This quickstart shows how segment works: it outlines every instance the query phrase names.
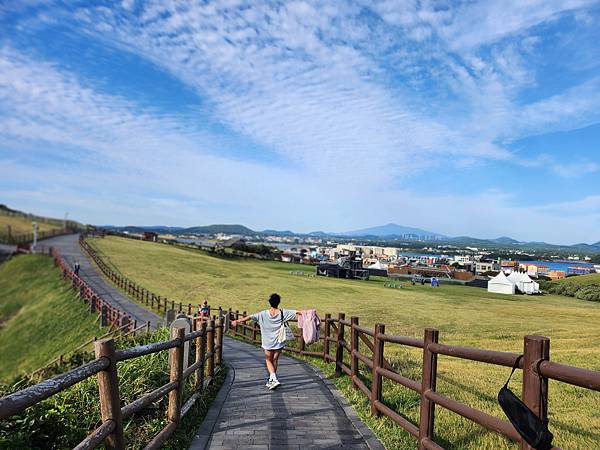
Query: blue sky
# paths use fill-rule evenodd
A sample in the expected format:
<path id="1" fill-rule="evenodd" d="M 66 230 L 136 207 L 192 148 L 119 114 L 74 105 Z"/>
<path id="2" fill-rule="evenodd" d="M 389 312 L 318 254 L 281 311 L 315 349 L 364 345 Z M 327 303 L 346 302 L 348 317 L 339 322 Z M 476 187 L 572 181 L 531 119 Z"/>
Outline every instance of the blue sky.
<path id="1" fill-rule="evenodd" d="M 253 228 L 342 231 L 393 222 L 432 230 L 448 235 L 501 236 L 561 243 L 600 241 L 600 28 L 600 2 L 581 0 L 537 0 L 444 2 L 382 0 L 265 2 L 226 0 L 217 2 L 183 1 L 62 2 L 25 0 L 0 5 L 0 202 L 35 213 L 76 218 L 89 223 L 191 225 L 240 222 Z"/>

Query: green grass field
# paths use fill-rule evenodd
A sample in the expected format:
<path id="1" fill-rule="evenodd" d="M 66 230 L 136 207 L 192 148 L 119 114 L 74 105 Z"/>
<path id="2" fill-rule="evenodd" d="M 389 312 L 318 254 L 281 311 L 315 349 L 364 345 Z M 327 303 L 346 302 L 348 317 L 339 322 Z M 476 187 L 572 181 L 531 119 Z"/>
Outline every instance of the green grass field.
<path id="1" fill-rule="evenodd" d="M 30 372 L 44 365 L 61 354 L 71 350 L 95 335 L 101 334 L 101 329 L 95 322 L 95 317 L 91 315 L 67 284 L 59 278 L 59 269 L 54 267 L 51 257 L 37 255 L 24 255 L 13 258 L 0 266 L 0 381 L 6 381 L 23 372 Z"/>
<path id="2" fill-rule="evenodd" d="M 275 291 L 282 295 L 284 307 L 300 309 L 316 308 L 320 314 L 343 312 L 361 317 L 361 325 L 370 326 L 377 322 L 385 323 L 387 333 L 420 337 L 428 325 L 440 329 L 440 342 L 495 350 L 521 352 L 524 334 L 537 334 L 551 337 L 551 359 L 562 363 L 600 370 L 600 304 L 562 296 L 547 295 L 536 297 L 492 295 L 482 289 L 447 285 L 435 289 L 428 286 L 412 286 L 407 283 L 403 289 L 384 289 L 382 280 L 363 281 L 291 276 L 290 270 L 314 271 L 314 267 L 240 259 L 223 259 L 172 246 L 112 237 L 89 240 L 100 254 L 120 272 L 157 294 L 186 303 L 198 303 L 207 298 L 212 306 L 251 311 L 265 309 L 267 296 Z M 555 435 L 555 444 L 565 449 L 587 449 L 600 447 L 600 394 L 555 382 L 550 382 L 550 426 Z M 455 399 L 504 419 L 495 397 L 510 371 L 504 368 L 440 356 L 438 391 Z M 517 448 L 517 446 L 448 411 L 438 408 L 436 412 L 436 433 L 444 448 L 467 449 Z M 414 448 L 414 441 L 387 419 L 376 420 L 369 417 L 362 396 L 344 389 L 360 414 L 382 439 L 388 448 Z M 418 396 L 401 387 L 385 382 L 384 401 L 414 421 L 418 417 Z M 385 356 L 404 374 L 419 380 L 420 352 L 388 344 Z M 515 376 L 513 386 L 517 392 L 521 377 Z"/>

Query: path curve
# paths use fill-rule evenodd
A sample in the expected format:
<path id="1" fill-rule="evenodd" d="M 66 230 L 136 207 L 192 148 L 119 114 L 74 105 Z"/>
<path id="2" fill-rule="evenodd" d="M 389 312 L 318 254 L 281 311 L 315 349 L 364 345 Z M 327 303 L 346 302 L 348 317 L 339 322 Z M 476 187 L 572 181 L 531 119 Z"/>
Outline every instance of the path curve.
<path id="1" fill-rule="evenodd" d="M 80 263 L 80 269 L 79 276 L 90 285 L 96 293 L 113 306 L 122 310 L 131 315 L 133 320 L 136 320 L 139 326 L 149 320 L 153 329 L 159 324 L 163 324 L 163 319 L 156 314 L 147 310 L 130 299 L 109 282 L 105 280 L 98 269 L 80 247 L 78 234 L 72 234 L 49 238 L 39 242 L 41 244 L 54 247 L 68 264 L 72 266 L 76 260 Z"/>
<path id="2" fill-rule="evenodd" d="M 191 450 L 262 449 L 288 450 L 321 449 L 384 450 L 383 446 L 360 420 L 331 382 L 307 364 L 286 356 L 281 356 L 278 376 L 282 384 L 276 391 L 268 391 L 265 386 L 267 375 L 264 365 L 264 355 L 261 349 L 247 343 L 225 337 L 223 355 L 229 371 L 225 382 L 209 411 L 190 448 Z"/>

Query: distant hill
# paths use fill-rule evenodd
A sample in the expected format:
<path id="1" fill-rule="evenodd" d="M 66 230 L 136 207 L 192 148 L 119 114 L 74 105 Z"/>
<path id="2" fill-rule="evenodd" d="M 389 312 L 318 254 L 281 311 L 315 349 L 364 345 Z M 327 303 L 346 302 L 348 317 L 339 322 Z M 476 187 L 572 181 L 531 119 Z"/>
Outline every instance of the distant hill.
<path id="1" fill-rule="evenodd" d="M 222 233 L 226 234 L 249 235 L 258 234 L 249 228 L 242 225 L 236 224 L 213 224 L 215 225 L 199 226 L 186 228 L 181 231 L 182 233 L 205 234 L 213 234 Z"/>
<path id="2" fill-rule="evenodd" d="M 340 236 L 359 237 L 364 236 L 387 237 L 401 237 L 407 235 L 412 235 L 420 237 L 442 237 L 444 236 L 438 233 L 417 228 L 403 226 L 392 223 L 386 225 L 378 226 L 352 231 L 339 233 Z"/>
<path id="3" fill-rule="evenodd" d="M 519 244 L 519 241 L 516 240 L 509 237 L 504 236 L 494 239 L 493 239 L 490 241 L 495 242 L 499 244 Z"/>

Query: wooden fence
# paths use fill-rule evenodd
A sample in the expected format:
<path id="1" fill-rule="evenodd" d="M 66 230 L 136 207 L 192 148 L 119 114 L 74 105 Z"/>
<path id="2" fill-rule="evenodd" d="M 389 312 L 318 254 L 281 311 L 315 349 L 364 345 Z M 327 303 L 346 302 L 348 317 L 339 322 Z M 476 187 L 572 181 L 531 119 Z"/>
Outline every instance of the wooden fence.
<path id="1" fill-rule="evenodd" d="M 224 321 L 221 317 L 207 321 L 193 321 L 199 324 L 198 329 L 186 334 L 184 328 L 175 329 L 171 340 L 125 349 L 116 349 L 114 339 L 95 341 L 96 359 L 70 371 L 9 395 L 0 399 L 0 420 L 22 412 L 27 408 L 88 378 L 97 375 L 102 423 L 74 448 L 79 450 L 96 448 L 102 444 L 108 449 L 123 449 L 125 445 L 123 421 L 168 394 L 167 425 L 147 444 L 146 449 L 158 449 L 174 431 L 180 422 L 200 396 L 222 365 L 222 349 Z M 122 407 L 120 397 L 118 383 L 118 362 L 160 352 L 170 350 L 169 382 Z M 195 362 L 188 367 L 184 368 L 184 343 L 194 340 L 195 346 Z M 194 374 L 195 392 L 183 403 L 183 396 L 186 380 Z"/>
<path id="2" fill-rule="evenodd" d="M 141 286 L 114 270 L 108 265 L 104 261 L 90 245 L 86 240 L 87 234 L 81 234 L 79 240 L 80 245 L 95 263 L 105 276 L 117 287 L 139 302 L 144 304 L 151 309 L 166 312 L 169 308 L 180 313 L 187 313 L 187 315 L 192 315 L 193 307 L 191 303 L 186 304 L 157 295 Z"/>
<path id="3" fill-rule="evenodd" d="M 60 255 L 54 248 L 50 247 L 50 254 L 54 259 L 55 263 L 61 270 L 63 280 L 70 282 L 73 289 L 79 292 L 79 297 L 89 305 L 90 312 L 99 315 L 102 326 L 112 325 L 119 328 L 125 328 L 128 330 L 132 330 L 138 327 L 137 322 L 126 312 L 112 305 L 104 299 L 84 280 L 74 273 L 73 269 L 63 259 Z"/>
<path id="4" fill-rule="evenodd" d="M 444 449 L 435 441 L 434 430 L 436 405 L 447 409 L 511 440 L 520 443 L 522 449 L 532 449 L 521 437 L 509 421 L 500 419 L 436 392 L 437 368 L 438 355 L 442 355 L 506 367 L 512 367 L 520 355 L 515 353 L 486 350 L 474 348 L 447 345 L 440 343 L 438 329 L 426 328 L 422 339 L 386 334 L 384 324 L 378 323 L 372 328 L 360 326 L 358 317 L 352 317 L 348 321 L 342 312 L 335 319 L 329 314 L 325 314 L 323 334 L 320 338 L 324 349 L 319 352 L 307 351 L 301 333 L 295 332 L 299 343 L 298 348 L 287 348 L 291 352 L 302 355 L 322 358 L 326 362 L 335 363 L 336 375 L 346 375 L 351 378 L 353 387 L 363 393 L 370 401 L 372 415 L 377 416 L 385 415 L 417 439 L 419 449 L 437 450 Z M 600 372 L 559 364 L 549 360 L 550 338 L 538 336 L 525 336 L 523 355 L 518 366 L 523 371 L 522 400 L 539 418 L 546 419 L 548 412 L 548 380 L 552 379 L 591 390 L 600 391 Z M 382 383 L 384 378 L 420 394 L 420 418 L 417 424 L 385 404 Z M 406 346 L 422 350 L 421 380 L 410 379 L 395 371 L 384 357 L 384 348 L 390 344 Z M 258 344 L 260 340 L 260 328 L 255 324 L 249 325 L 244 323 L 229 329 L 234 335 Z M 371 374 L 370 387 L 359 375 L 359 364 L 366 364 Z M 229 311 L 229 319 L 235 319 L 245 316 L 247 312 Z M 360 353 L 360 341 L 369 349 L 368 354 Z"/>

